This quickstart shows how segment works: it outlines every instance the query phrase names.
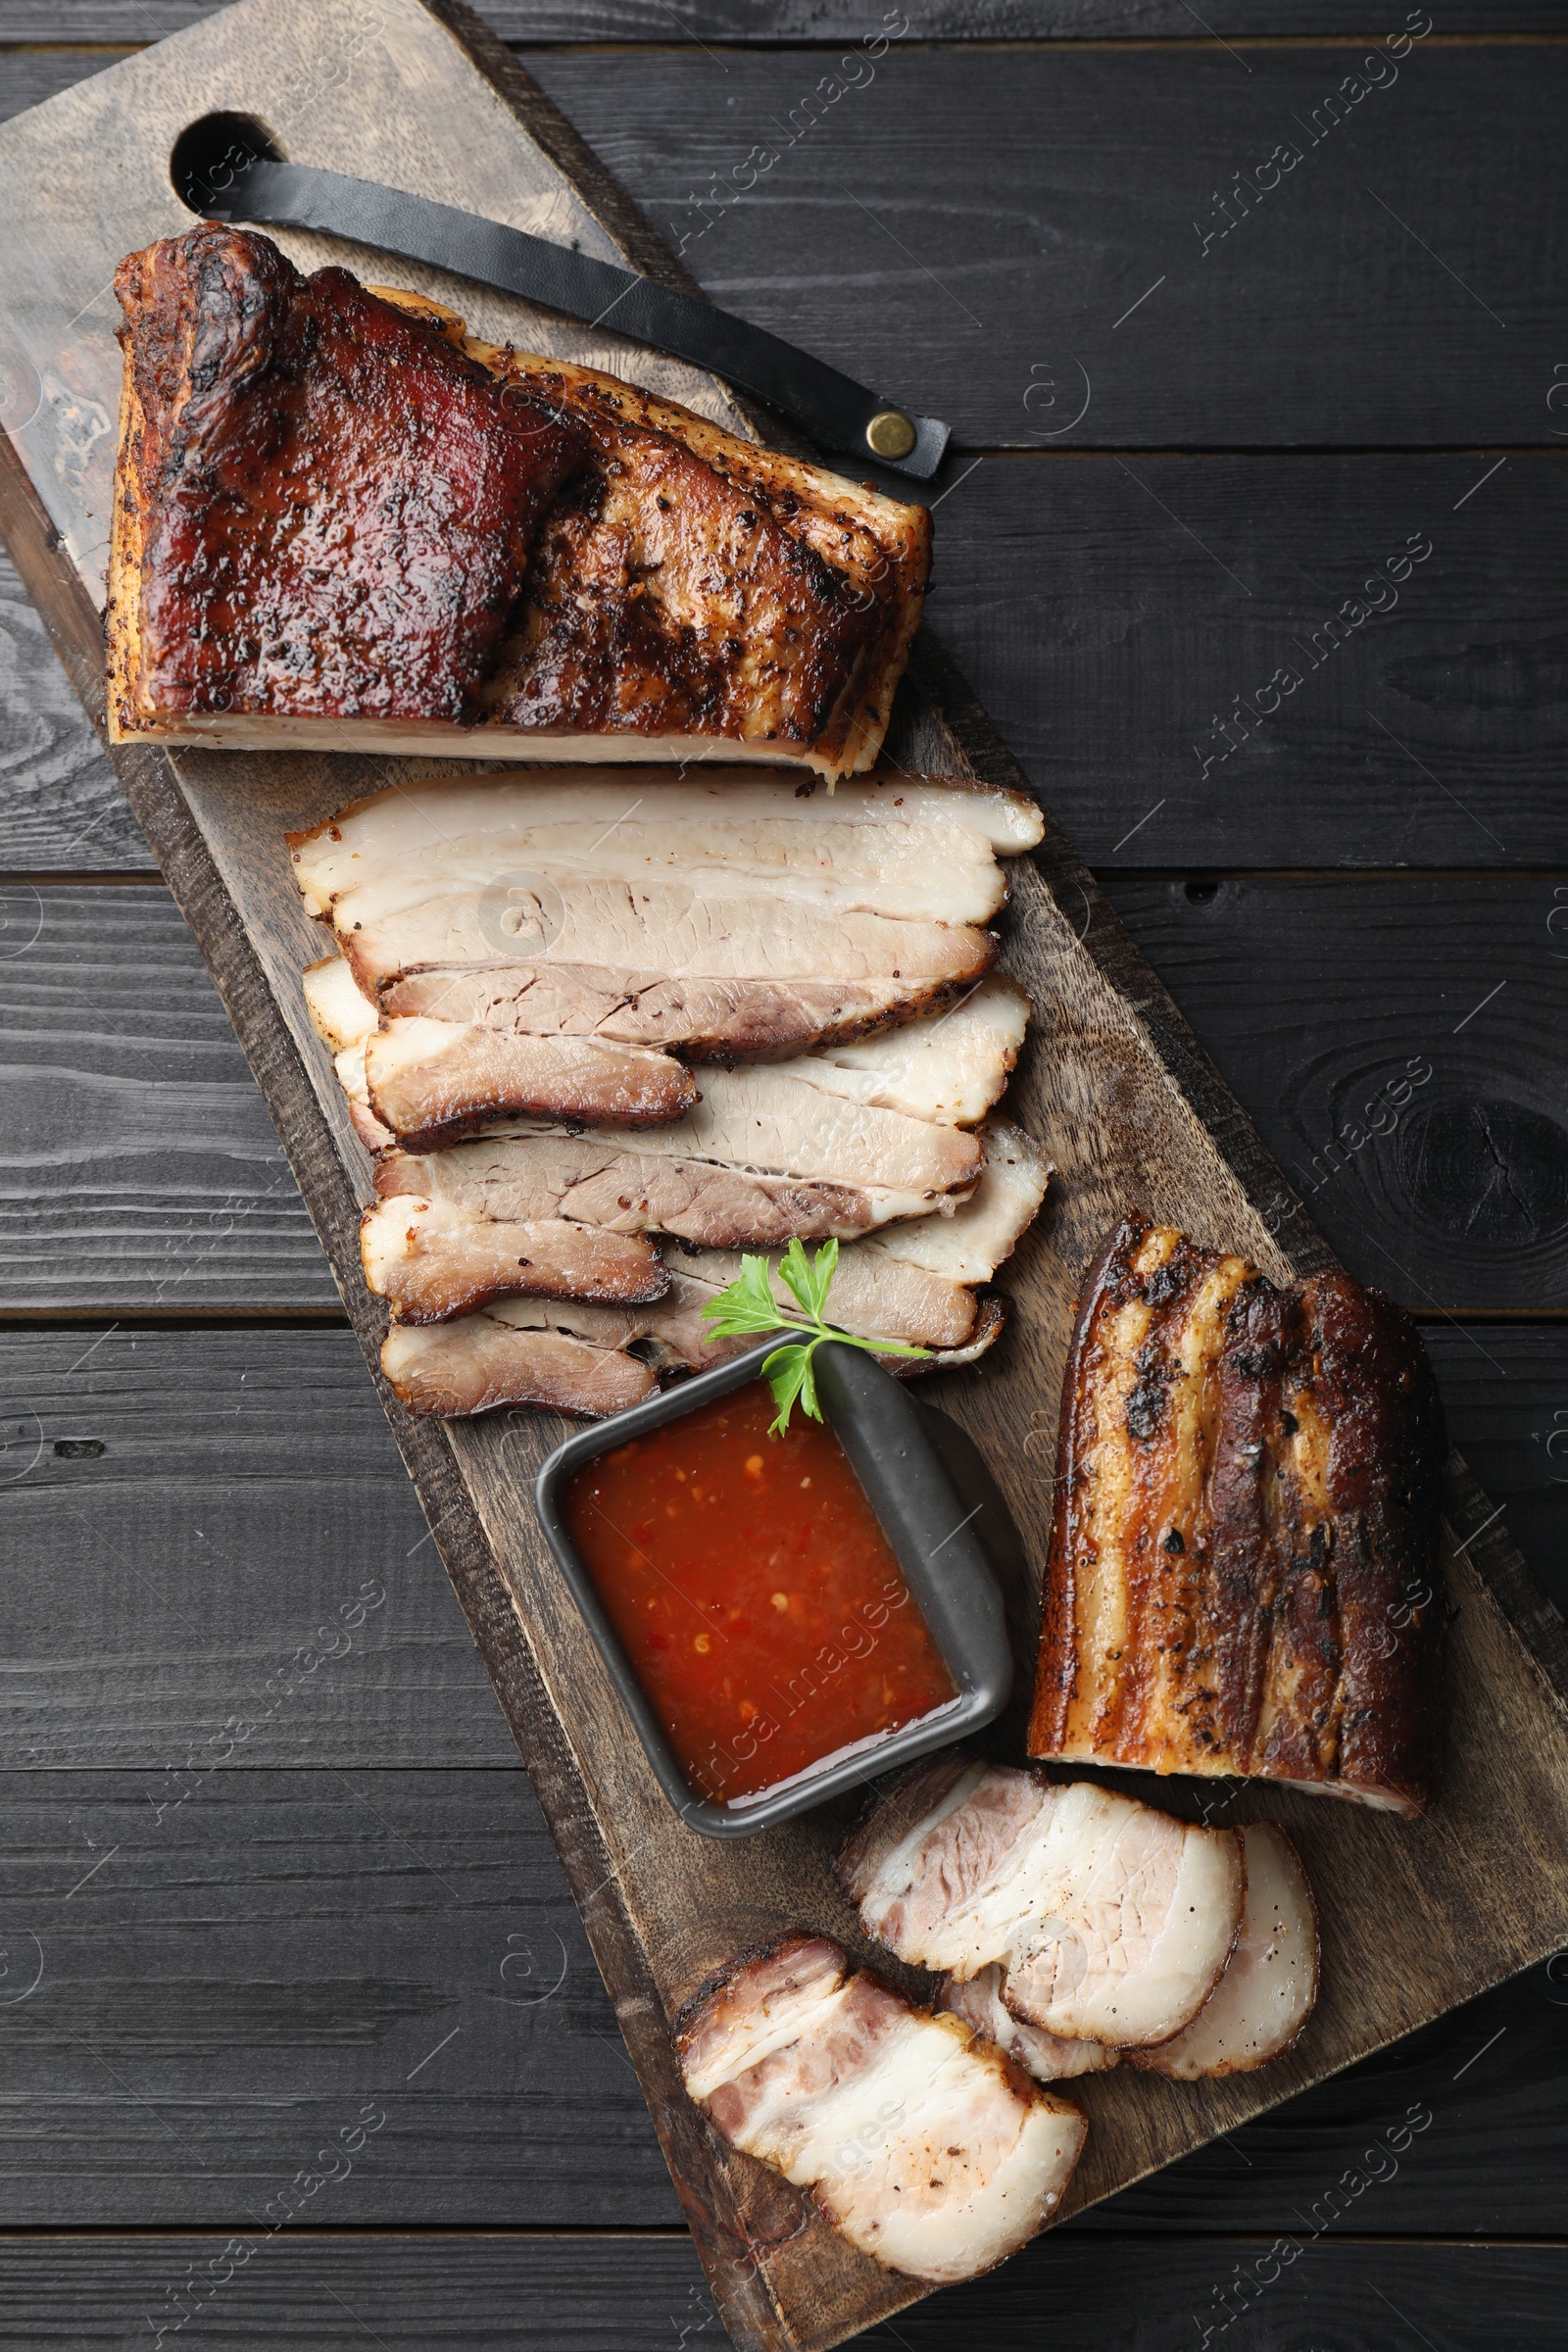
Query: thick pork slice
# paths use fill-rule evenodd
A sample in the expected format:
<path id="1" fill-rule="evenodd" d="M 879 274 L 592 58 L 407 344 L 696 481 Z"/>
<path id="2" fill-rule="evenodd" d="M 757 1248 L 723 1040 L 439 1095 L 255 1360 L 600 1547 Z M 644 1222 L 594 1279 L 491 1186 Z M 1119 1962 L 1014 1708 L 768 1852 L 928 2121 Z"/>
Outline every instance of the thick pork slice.
<path id="1" fill-rule="evenodd" d="M 681 881 L 696 891 L 794 896 L 839 910 L 985 924 L 1004 906 L 1008 887 L 999 859 L 1022 853 L 1042 839 L 1043 821 L 1034 803 L 1014 791 L 889 776 L 847 781 L 831 793 L 801 791 L 796 780 L 719 766 L 679 782 L 655 775 L 596 780 L 571 767 L 520 778 L 416 780 L 349 804 L 317 827 L 289 837 L 296 881 L 313 916 L 379 917 L 428 898 L 538 877 Z"/>
<path id="2" fill-rule="evenodd" d="M 994 1963 L 971 1979 L 944 1978 L 937 2005 L 961 2018 L 1038 2081 L 1047 2082 L 1113 2069 L 1120 2063 L 1120 2050 L 1100 2042 L 1063 2038 L 1025 2022 L 1007 2008 L 1003 1996 L 1005 1972 Z"/>
<path id="3" fill-rule="evenodd" d="M 1196 2015 L 1218 1980 L 1236 1938 L 1246 1887 L 1242 1843 L 1234 1832 L 1197 1829 L 1088 1783 L 1059 1785 L 1004 1767 L 966 1763 L 960 1758 L 922 1768 L 881 1804 L 841 1857 L 838 1874 L 867 1932 L 904 1959 L 967 1980 L 994 1962 L 1005 1968 L 1003 1997 L 1014 2014 L 1057 2036 L 1122 2046 L 1166 2040 Z"/>
<path id="4" fill-rule="evenodd" d="M 416 1017 L 384 1020 L 365 1044 L 365 1070 L 368 1102 L 377 1119 L 410 1151 L 426 1152 L 507 1116 L 535 1116 L 624 1130 L 668 1123 L 694 1108 L 699 1099 L 696 1081 L 684 1065 L 660 1051 L 606 1043 L 594 1038 L 504 1036 L 482 1027 Z"/>
<path id="5" fill-rule="evenodd" d="M 1289 2051 L 1300 2035 L 1317 1998 L 1319 1951 L 1315 1906 L 1305 1872 L 1290 1837 L 1275 1824 L 1253 1822 L 1242 1830 L 1247 1865 L 1247 1893 L 1236 1946 L 1215 1989 L 1191 2023 L 1169 2042 L 1127 2053 L 1133 2064 L 1180 2081 L 1252 2071 Z"/>
<path id="6" fill-rule="evenodd" d="M 1039 1756 L 1187 1774 L 1265 1777 L 1414 1815 L 1423 1807 L 1441 1763 L 1442 1576 L 1438 1550 L 1438 1482 L 1446 1443 L 1436 1384 L 1413 1325 L 1389 1299 L 1335 1272 L 1278 1291 L 1243 1259 L 1204 1249 L 1171 1229 L 1130 1216 L 1112 1232 L 1087 1281 L 1062 1398 L 1055 1494 L 1030 1747 Z"/>
<path id="7" fill-rule="evenodd" d="M 635 1305 L 662 1298 L 669 1279 L 657 1250 L 647 1241 L 552 1219 L 477 1225 L 457 1218 L 428 1200 L 403 1197 L 375 1203 L 362 1218 L 361 1252 L 368 1288 L 388 1300 L 399 1322 L 433 1323 L 511 1295 Z"/>
<path id="8" fill-rule="evenodd" d="M 683 2014 L 677 2035 L 686 2086 L 722 2137 L 806 2188 L 842 2234 L 888 2267 L 938 2285 L 974 2277 L 1015 2251 L 1057 2212 L 1088 2131 L 1081 2111 L 1042 2090 L 958 2017 L 916 2010 L 869 1974 L 850 1974 L 843 1950 L 823 1938 L 795 1936 L 738 1962 Z"/>

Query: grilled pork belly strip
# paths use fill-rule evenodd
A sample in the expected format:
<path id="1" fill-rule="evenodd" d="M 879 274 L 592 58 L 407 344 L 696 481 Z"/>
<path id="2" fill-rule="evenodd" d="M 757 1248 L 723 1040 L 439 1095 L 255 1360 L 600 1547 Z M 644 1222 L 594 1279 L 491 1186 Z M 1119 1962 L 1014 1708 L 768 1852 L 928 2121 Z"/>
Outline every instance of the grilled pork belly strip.
<path id="1" fill-rule="evenodd" d="M 1108 2071 L 1120 2064 L 1121 2051 L 1101 2042 L 1066 2039 L 1028 2024 L 1008 2010 L 1003 1998 L 1004 1971 L 994 1963 L 967 1980 L 945 1976 L 938 1996 L 938 2008 L 950 2011 L 996 2044 L 1007 2058 L 1041 2082 L 1074 2079 L 1087 2073 Z"/>
<path id="2" fill-rule="evenodd" d="M 554 1219 L 475 1225 L 422 1200 L 407 1198 L 375 1203 L 362 1219 L 361 1253 L 368 1289 L 389 1300 L 396 1319 L 410 1323 L 437 1323 L 509 1295 L 635 1305 L 663 1298 L 670 1284 L 660 1256 L 648 1241 Z"/>
<path id="3" fill-rule="evenodd" d="M 913 1769 L 881 1802 L 839 1858 L 838 1876 L 866 1932 L 902 1958 L 966 1980 L 995 1962 L 1004 1966 L 1003 1999 L 1012 2013 L 1057 2036 L 1125 2046 L 1166 2041 L 1197 2015 L 1227 1964 L 1242 1914 L 1246 1873 L 1241 1839 L 1232 1831 L 1197 1829 L 1090 1783 L 1053 1784 L 1034 1774 L 950 1756 Z"/>
<path id="4" fill-rule="evenodd" d="M 127 359 L 110 574 L 112 736 L 229 745 L 463 753 L 488 759 L 684 760 L 721 749 L 728 759 L 798 762 L 830 777 L 872 765 L 916 624 L 929 566 L 930 515 L 743 441 L 610 377 L 467 342 L 454 316 L 416 297 L 367 291 L 339 269 L 303 278 L 265 236 L 210 224 L 127 258 L 118 276 Z"/>
<path id="5" fill-rule="evenodd" d="M 1286 2053 L 1297 2042 L 1315 2004 L 1320 1970 L 1316 1914 L 1310 1886 L 1293 1842 L 1278 1825 L 1254 1822 L 1241 1830 L 1247 1861 L 1247 1893 L 1236 1946 L 1218 1984 L 1193 2022 L 1164 2044 L 1126 2053 L 1133 2064 L 1180 2081 L 1252 2071 Z"/>
<path id="6" fill-rule="evenodd" d="M 1030 1746 L 1035 1755 L 1203 1775 L 1259 1776 L 1413 1814 L 1424 1806 L 1441 1761 L 1441 1619 L 1437 1484 L 1446 1445 L 1435 1382 L 1412 1325 L 1388 1299 L 1334 1272 L 1279 1292 L 1248 1265 L 1133 1216 L 1110 1235 L 1086 1285 L 1063 1396 L 1056 1488 Z"/>
<path id="7" fill-rule="evenodd" d="M 824 1938 L 794 1936 L 737 1961 L 683 2013 L 676 2029 L 686 2087 L 723 2138 L 811 2191 L 817 2205 L 846 2238 L 889 2267 L 937 2285 L 973 2277 L 1014 2252 L 1057 2212 L 1088 2131 L 1080 2110 L 1041 2089 L 958 2017 L 917 2010 L 868 1973 L 850 1973 L 844 1951 Z"/>

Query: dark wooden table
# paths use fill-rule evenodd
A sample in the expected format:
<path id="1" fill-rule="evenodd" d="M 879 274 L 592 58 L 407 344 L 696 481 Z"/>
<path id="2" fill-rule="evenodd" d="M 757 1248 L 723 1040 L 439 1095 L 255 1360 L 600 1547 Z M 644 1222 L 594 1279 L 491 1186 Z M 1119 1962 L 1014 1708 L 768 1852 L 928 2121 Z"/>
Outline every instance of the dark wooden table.
<path id="1" fill-rule="evenodd" d="M 1568 807 L 1565 802 L 1568 327 L 1550 313 L 1564 264 L 1568 3 L 1472 0 L 1373 27 L 1345 0 L 932 0 L 863 17 L 841 0 L 493 0 L 490 17 L 718 300 L 956 422 L 960 448 L 939 483 L 936 622 L 1347 1263 L 1420 1317 L 1460 1444 L 1557 1601 L 1568 1605 Z M 558 2351 L 723 2341 L 553 1848 L 343 1321 L 302 1205 L 214 992 L 14 575 L 0 565 L 0 988 L 5 1031 L 0 1248 L 6 1807 L 0 1873 L 0 2345 L 96 2351 L 168 2342 Z M 1469 2347 L 1568 2345 L 1568 1957 L 1515 1983 L 864 2340 L 908 2348 Z M 0 99 L 12 113 L 205 12 L 186 0 L 0 0 Z M 294 1696 L 241 1750 L 224 1729 L 281 1667 Z M 248 2261 L 234 2245 L 288 2191 L 302 2220 Z M 323 1658 L 315 1631 L 360 1599 L 351 1648 Z M 359 2120 L 367 2135 L 348 2172 L 316 2152 Z"/>

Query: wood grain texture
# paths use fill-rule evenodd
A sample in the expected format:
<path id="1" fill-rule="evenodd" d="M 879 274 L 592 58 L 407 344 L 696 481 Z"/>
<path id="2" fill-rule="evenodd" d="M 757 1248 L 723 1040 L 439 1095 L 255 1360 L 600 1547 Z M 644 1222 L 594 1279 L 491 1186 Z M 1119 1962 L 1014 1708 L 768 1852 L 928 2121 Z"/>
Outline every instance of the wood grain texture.
<path id="1" fill-rule="evenodd" d="M 948 420 L 963 445 L 1116 448 L 1551 444 L 1553 368 L 1562 352 L 1551 311 L 1550 221 L 1562 216 L 1565 163 L 1558 131 L 1568 59 L 1555 44 L 1534 53 L 1527 71 L 1511 46 L 1419 47 L 1367 68 L 1365 39 L 1351 47 L 1258 49 L 1240 60 L 1215 43 L 1168 51 L 933 51 L 894 44 L 873 69 L 789 54 L 538 57 L 538 76 L 716 300 Z M 1501 185 L 1520 187 L 1522 212 L 1486 198 Z M 1218 207 L 1240 172 L 1254 192 Z"/>
<path id="2" fill-rule="evenodd" d="M 223 1760 L 243 1768 L 303 1765 L 517 1768 L 519 1759 L 354 1345 L 347 1331 L 161 1332 L 0 1332 L 7 1637 L 0 1758 L 5 1767 L 215 1767 L 236 1711 L 248 1728 Z"/>
<path id="3" fill-rule="evenodd" d="M 149 870 L 154 866 L 102 747 L 50 645 L 38 614 L 23 591 L 10 559 L 0 549 L 0 870 L 23 873 L 46 870 Z"/>
<path id="4" fill-rule="evenodd" d="M 604 1676 L 528 1536 L 526 1485 L 551 1431 L 519 1423 L 400 1434 L 562 1843 L 730 2331 L 742 2343 L 827 2345 L 902 2305 L 907 2293 L 800 2216 L 794 2197 L 706 2139 L 674 2086 L 662 2018 L 716 1960 L 776 1923 L 809 1915 L 834 1925 L 822 1872 L 831 1820 L 754 1840 L 745 1852 L 703 1850 L 673 1834 L 638 1759 L 626 1755 Z M 1456 1485 L 1453 1760 L 1445 1804 L 1429 1823 L 1394 1838 L 1387 1823 L 1297 1799 L 1301 1834 L 1324 1902 L 1328 1991 L 1305 2043 L 1268 2082 L 1200 2085 L 1153 2109 L 1114 2077 L 1093 2086 L 1094 2132 L 1078 2194 L 1092 2200 L 1554 1947 L 1564 1919 L 1554 1868 L 1568 1817 L 1560 1777 L 1561 1703 L 1529 1664 L 1492 1592 L 1529 1599 L 1507 1541 L 1481 1528 L 1484 1501 Z M 1018 1268 L 1020 1302 L 1009 1372 L 944 1384 L 951 1408 L 981 1437 L 1005 1477 L 1013 1518 L 1034 1526 L 1071 1289 L 1095 1237 L 1134 1185 L 1151 1211 L 1251 1249 L 1275 1274 L 1322 1261 L 1322 1246 L 1297 1221 L 1288 1256 L 1263 1222 L 1279 1183 L 1251 1133 L 1077 863 L 1055 839 L 1021 882 L 1018 964 L 1048 1009 L 1016 1108 L 1050 1137 L 1063 1170 L 1055 1211 Z M 389 53 L 344 49 L 341 15 L 272 3 L 116 72 L 5 136 L 6 180 L 20 203 L 63 165 L 116 147 L 114 244 L 131 244 L 166 223 L 171 200 L 153 166 L 176 125 L 205 104 L 275 104 L 281 61 L 334 92 L 332 162 L 372 172 L 388 151 L 482 210 L 540 197 L 539 163 L 431 21 L 403 0 Z M 351 1197 L 328 1152 L 342 1114 L 293 990 L 309 938 L 277 848 L 279 824 L 321 812 L 356 782 L 350 764 L 139 756 L 120 768 L 135 808 L 204 946 L 289 1145 L 364 1341 L 375 1336 L 352 1268 Z M 69 251 L 36 207 L 8 274 L 7 311 L 21 350 L 66 385 L 22 439 L 76 575 L 56 560 L 26 483 L 9 476 L 4 520 L 24 580 L 43 599 L 80 688 L 94 690 L 94 626 L 78 583 L 92 581 L 104 507 L 90 417 L 111 388 L 91 283 L 102 256 L 74 223 Z M 1010 776 L 1007 755 L 938 648 L 926 645 L 904 711 L 901 759 Z M 1532 1627 L 1555 1677 L 1564 1674 L 1561 1625 L 1539 1615 Z M 454 1467 L 470 1494 L 485 1544 L 459 1517 Z M 493 76 L 512 70 L 466 28 L 462 37 Z M 65 345 L 53 325 L 70 296 L 86 303 Z M 1493 1864 L 1485 1903 L 1470 1895 L 1479 1851 Z M 492 1559 L 514 1602 L 510 1625 Z"/>
<path id="5" fill-rule="evenodd" d="M 764 9 L 752 0 L 488 0 L 481 17 L 508 42 L 671 44 L 682 40 L 728 44 L 835 46 L 859 40 L 875 19 L 846 0 L 771 0 Z M 954 41 L 1156 38 L 1196 46 L 1205 37 L 1177 0 L 916 0 L 897 13 L 909 21 L 909 39 Z M 0 0 L 0 41 L 139 44 L 187 27 L 216 14 L 222 0 L 161 0 L 155 24 L 137 0 Z M 1357 0 L 1217 0 L 1202 19 L 1218 34 L 1266 38 L 1364 34 L 1369 20 Z M 1547 33 L 1568 30 L 1562 0 L 1511 0 L 1501 13 L 1492 0 L 1461 0 L 1441 18 L 1446 34 Z"/>
<path id="6" fill-rule="evenodd" d="M 640 2352 L 653 2345 L 721 2347 L 724 2335 L 688 2245 L 678 2237 L 449 2238 L 416 2235 L 263 2240 L 253 2232 L 254 2254 L 215 2236 L 18 2240 L 0 2248 L 0 2343 L 23 2352 L 68 2343 L 74 2352 L 112 2352 L 150 2335 L 147 2316 L 192 2312 L 191 2332 L 200 2343 L 285 2342 L 296 2352 L 357 2352 L 370 2340 L 397 2352 Z M 863 2336 L 866 2352 L 949 2352 L 955 2341 L 983 2342 L 987 2352 L 1038 2352 L 1046 2311 L 1051 2344 L 1070 2352 L 1190 2352 L 1207 2324 L 1239 2352 L 1290 2352 L 1328 2343 L 1338 2352 L 1386 2352 L 1422 2342 L 1437 2352 L 1470 2352 L 1485 2340 L 1558 2352 L 1568 2341 L 1563 2308 L 1568 2250 L 1560 2246 L 1337 2244 L 1212 2237 L 1178 2248 L 1129 2237 L 1107 2262 L 1105 2247 L 1057 2238 L 984 2281 Z M 1466 2328 L 1464 2312 L 1485 2313 L 1489 2337 Z"/>
<path id="7" fill-rule="evenodd" d="M 310 2224 L 679 2222 L 679 2211 L 605 1993 L 525 1775 L 514 1771 L 205 1771 L 172 1739 L 165 1766 L 140 1772 L 7 1775 L 6 2003 L 0 2003 L 9 2119 L 3 2178 L 7 2226 L 149 2222 L 176 2210 L 200 2225 L 242 2227 L 371 2100 L 388 2116 L 362 2162 L 297 2215 Z"/>
<path id="8" fill-rule="evenodd" d="M 1564 884 L 1543 878 L 1296 881 L 1281 877 L 1147 881 L 1127 876 L 1109 884 L 1110 901 L 1346 1264 L 1418 1311 L 1568 1308 L 1568 1050 L 1562 1023 Z M 0 883 L 0 1037 L 11 1108 L 0 1150 L 0 1310 L 245 1314 L 331 1308 L 337 1294 L 234 1035 L 177 909 L 161 888 Z"/>

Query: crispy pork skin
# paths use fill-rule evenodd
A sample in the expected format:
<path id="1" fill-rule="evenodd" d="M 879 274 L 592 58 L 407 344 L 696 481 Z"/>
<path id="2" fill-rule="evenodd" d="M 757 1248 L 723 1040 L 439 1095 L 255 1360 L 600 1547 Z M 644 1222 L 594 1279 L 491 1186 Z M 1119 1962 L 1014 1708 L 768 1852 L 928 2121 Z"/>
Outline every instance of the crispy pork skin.
<path id="1" fill-rule="evenodd" d="M 1002 1998 L 1013 2014 L 1056 2036 L 1124 2046 L 1166 2041 L 1196 2015 L 1219 1980 L 1237 1936 L 1245 1892 L 1244 1851 L 1236 1832 L 1196 1828 L 1090 1783 L 1054 1784 L 1033 1773 L 947 1758 L 896 1785 L 840 1857 L 839 1877 L 867 1933 L 902 1958 L 965 1981 L 994 1963 L 1003 1966 Z"/>
<path id="2" fill-rule="evenodd" d="M 397 1320 L 417 1324 L 441 1320 L 514 1294 L 635 1305 L 663 1298 L 669 1279 L 656 1250 L 647 1242 L 559 1220 L 476 1224 L 458 1220 L 436 1203 L 411 1196 L 377 1202 L 364 1213 L 361 1234 L 362 1260 L 368 1289 L 388 1299 Z"/>
<path id="3" fill-rule="evenodd" d="M 1086 1284 L 1063 1394 L 1055 1495 L 1030 1745 L 1035 1755 L 1200 1775 L 1260 1776 L 1414 1814 L 1426 1804 L 1441 1759 L 1441 1605 L 1437 1483 L 1446 1444 L 1435 1381 L 1412 1324 L 1390 1300 L 1336 1272 L 1277 1291 L 1244 1260 L 1202 1249 L 1172 1230 L 1130 1216 L 1109 1237 Z"/>
<path id="4" fill-rule="evenodd" d="M 659 1050 L 610 1044 L 594 1038 L 543 1038 L 502 1034 L 475 1024 L 463 1025 L 416 1016 L 384 1018 L 365 1048 L 368 1097 L 375 1116 L 411 1152 L 428 1152 L 490 1124 L 499 1116 L 530 1115 L 624 1130 L 671 1122 L 697 1106 L 698 1089 L 689 1069 Z"/>
<path id="5" fill-rule="evenodd" d="M 1247 1893 L 1236 1946 L 1215 1989 L 1192 2022 L 1168 2042 L 1126 2053 L 1134 2064 L 1181 2081 L 1256 2070 L 1295 2046 L 1317 2000 L 1319 1954 L 1315 1906 L 1304 1869 L 1290 1837 L 1274 1823 L 1252 1823 L 1242 1830 L 1247 1865 Z"/>
<path id="6" fill-rule="evenodd" d="M 442 307 L 327 270 L 304 280 L 266 236 L 210 224 L 127 258 L 119 275 L 127 356 L 111 575 L 116 650 L 111 730 L 176 741 L 411 752 L 457 748 L 483 759 L 681 760 L 722 747 L 732 760 L 793 761 L 833 778 L 873 764 L 920 612 L 929 564 L 930 514 L 742 441 L 607 375 L 476 343 Z"/>
<path id="7" fill-rule="evenodd" d="M 1024 2022 L 1007 2008 L 1003 1997 L 1004 1971 L 994 1963 L 969 1980 L 944 1977 L 936 2005 L 955 2014 L 991 2040 L 1014 2063 L 1042 2082 L 1073 2079 L 1088 2073 L 1108 2071 L 1120 2064 L 1120 2050 L 1095 2041 L 1066 2039 Z"/>
<path id="8" fill-rule="evenodd" d="M 1081 2111 L 1044 2091 L 959 2017 L 917 2010 L 869 1973 L 850 1973 L 843 1950 L 825 1938 L 795 1936 L 737 1961 L 681 2015 L 676 2040 L 687 2089 L 724 2139 L 810 2190 L 817 2205 L 845 2237 L 888 2267 L 936 2285 L 972 2278 L 1015 2251 L 1056 2213 L 1088 2132 Z"/>
<path id="9" fill-rule="evenodd" d="M 341 269 L 304 278 L 268 239 L 210 223 L 127 258 L 117 274 L 126 369 L 110 608 L 112 734 L 117 741 L 234 718 L 466 723 L 502 642 L 543 509 L 587 453 L 586 437 L 541 405 L 511 396 L 433 326 L 374 299 Z"/>

